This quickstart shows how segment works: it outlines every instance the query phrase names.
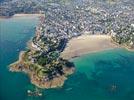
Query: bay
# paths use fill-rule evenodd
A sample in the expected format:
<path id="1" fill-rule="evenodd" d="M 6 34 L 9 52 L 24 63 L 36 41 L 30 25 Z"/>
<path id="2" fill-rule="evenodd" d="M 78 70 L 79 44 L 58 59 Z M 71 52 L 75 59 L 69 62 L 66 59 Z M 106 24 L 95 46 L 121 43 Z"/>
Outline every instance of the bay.
<path id="1" fill-rule="evenodd" d="M 134 52 L 127 51 L 126 49 L 116 49 L 110 50 L 94 53 L 84 55 L 78 58 L 73 59 L 70 61 L 73 61 L 76 67 L 76 69 L 75 73 L 68 77 L 63 87 L 54 89 L 47 89 L 43 90 L 43 96 L 41 97 L 28 97 L 27 94 L 27 90 L 31 88 L 35 88 L 35 86 L 31 84 L 29 79 L 28 76 L 23 73 L 15 73 L 9 72 L 9 67 L 8 65 L 17 60 L 19 55 L 19 52 L 26 49 L 26 44 L 29 39 L 33 36 L 34 36 L 35 31 L 35 27 L 38 23 L 38 18 L 36 17 L 32 18 L 28 17 L 18 17 L 20 18 L 0 19 L 0 100 L 76 100 L 130 100 L 134 100 L 134 65 Z"/>

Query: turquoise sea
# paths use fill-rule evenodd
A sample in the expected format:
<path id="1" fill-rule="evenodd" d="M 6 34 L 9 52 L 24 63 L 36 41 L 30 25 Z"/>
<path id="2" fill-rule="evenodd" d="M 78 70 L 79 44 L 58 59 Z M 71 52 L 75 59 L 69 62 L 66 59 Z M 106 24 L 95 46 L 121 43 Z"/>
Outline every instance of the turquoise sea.
<path id="1" fill-rule="evenodd" d="M 32 18 L 20 17 L 21 18 L 1 19 L 0 20 L 0 100 L 134 100 L 134 52 L 130 52 L 124 49 L 119 49 L 111 50 L 95 53 L 84 55 L 81 57 L 73 59 L 72 60 L 76 66 L 76 70 L 74 74 L 68 77 L 68 80 L 66 80 L 64 85 L 62 88 L 52 89 L 43 90 L 43 96 L 41 97 L 28 97 L 27 94 L 27 90 L 35 87 L 31 84 L 29 79 L 28 76 L 22 73 L 15 73 L 9 72 L 8 67 L 9 64 L 17 60 L 18 58 L 19 52 L 26 49 L 26 42 L 34 35 L 35 27 L 36 26 L 38 22 L 38 18 L 36 17 Z"/>

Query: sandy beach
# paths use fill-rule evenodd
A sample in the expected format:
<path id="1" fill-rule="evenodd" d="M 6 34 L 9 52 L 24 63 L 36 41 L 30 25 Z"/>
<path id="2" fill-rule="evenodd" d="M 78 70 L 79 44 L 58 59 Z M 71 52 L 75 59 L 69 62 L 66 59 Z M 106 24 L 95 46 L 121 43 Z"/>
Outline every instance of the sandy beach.
<path id="1" fill-rule="evenodd" d="M 0 16 L 0 19 L 4 19 L 13 18 L 26 17 L 30 17 L 30 18 L 34 17 L 32 18 L 37 17 L 44 16 L 44 14 L 25 14 L 21 13 L 23 14 L 19 13 L 21 14 L 16 14 L 10 17 L 2 16 Z"/>
<path id="2" fill-rule="evenodd" d="M 111 42 L 111 37 L 107 35 L 83 35 L 81 36 L 80 36 L 76 38 L 71 39 L 67 45 L 67 46 L 63 52 L 61 53 L 61 57 L 63 57 L 65 59 L 69 59 L 80 56 L 84 54 L 96 52 L 106 50 L 117 48 L 118 48 L 120 47 Z"/>
<path id="3" fill-rule="evenodd" d="M 44 14 L 16 14 L 12 16 L 15 17 L 30 17 L 34 16 L 35 17 L 36 16 L 38 17 Z"/>

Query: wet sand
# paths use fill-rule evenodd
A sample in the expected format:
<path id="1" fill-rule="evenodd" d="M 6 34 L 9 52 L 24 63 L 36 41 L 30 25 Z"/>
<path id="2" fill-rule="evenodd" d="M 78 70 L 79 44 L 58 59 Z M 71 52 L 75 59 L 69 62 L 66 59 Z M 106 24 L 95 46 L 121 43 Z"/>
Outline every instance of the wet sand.
<path id="1" fill-rule="evenodd" d="M 119 46 L 115 45 L 112 41 L 110 36 L 106 35 L 83 35 L 81 36 L 80 36 L 76 38 L 71 39 L 67 45 L 67 46 L 63 52 L 61 53 L 61 57 L 63 57 L 65 59 L 69 59 L 80 56 L 84 54 L 96 52 L 106 50 L 117 48 L 119 48 Z"/>

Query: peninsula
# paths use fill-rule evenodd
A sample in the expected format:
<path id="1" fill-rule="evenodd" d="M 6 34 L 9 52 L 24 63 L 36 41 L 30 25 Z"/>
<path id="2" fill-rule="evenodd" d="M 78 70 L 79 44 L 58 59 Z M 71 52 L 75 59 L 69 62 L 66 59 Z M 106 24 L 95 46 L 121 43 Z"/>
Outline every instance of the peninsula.
<path id="1" fill-rule="evenodd" d="M 74 71 L 74 64 L 68 60 L 72 57 L 78 56 L 86 53 L 114 48 L 118 47 L 115 44 L 117 44 L 120 46 L 125 46 L 126 48 L 133 49 L 134 47 L 134 35 L 133 10 L 132 0 L 128 0 L 124 3 L 120 0 L 116 0 L 113 2 L 110 0 L 101 1 L 87 0 L 82 1 L 76 0 L 59 0 L 56 2 L 49 0 L 44 1 L 40 0 L 36 1 L 37 0 L 31 0 L 32 2 L 16 0 L 11 0 L 13 1 L 8 1 L 2 2 L 1 7 L 2 13 L 1 11 L 0 16 L 4 16 L 9 17 L 15 14 L 23 13 L 25 14 L 42 13 L 45 15 L 40 17 L 40 24 L 36 27 L 36 31 L 35 35 L 28 44 L 28 50 L 21 52 L 20 56 L 18 61 L 10 65 L 10 70 L 13 71 L 24 72 L 29 75 L 32 83 L 39 87 L 44 88 L 53 88 L 62 86 L 68 75 L 72 74 Z M 83 36 L 84 32 L 92 36 Z M 70 47 L 73 42 L 73 50 Z M 125 4 L 129 4 L 129 8 L 128 5 L 124 8 Z M 114 43 L 116 43 L 112 45 L 111 41 Z M 116 8 L 115 5 L 119 5 Z M 82 40 L 80 39 L 82 35 Z M 29 5 L 28 7 L 25 5 Z"/>
<path id="2" fill-rule="evenodd" d="M 68 78 L 66 77 L 74 72 L 74 64 L 71 62 L 62 58 L 59 56 L 61 51 L 64 49 L 67 39 L 63 38 L 58 38 L 54 36 L 52 36 L 47 33 L 43 34 L 45 36 L 42 36 L 42 23 L 45 17 L 44 16 L 40 16 L 40 24 L 37 28 L 35 37 L 31 38 L 33 39 L 29 41 L 28 46 L 28 50 L 24 51 L 21 52 L 19 56 L 19 60 L 16 62 L 10 65 L 10 71 L 17 72 L 23 72 L 27 74 L 30 78 L 32 83 L 41 88 L 52 88 L 61 87 L 64 83 L 64 81 Z"/>

